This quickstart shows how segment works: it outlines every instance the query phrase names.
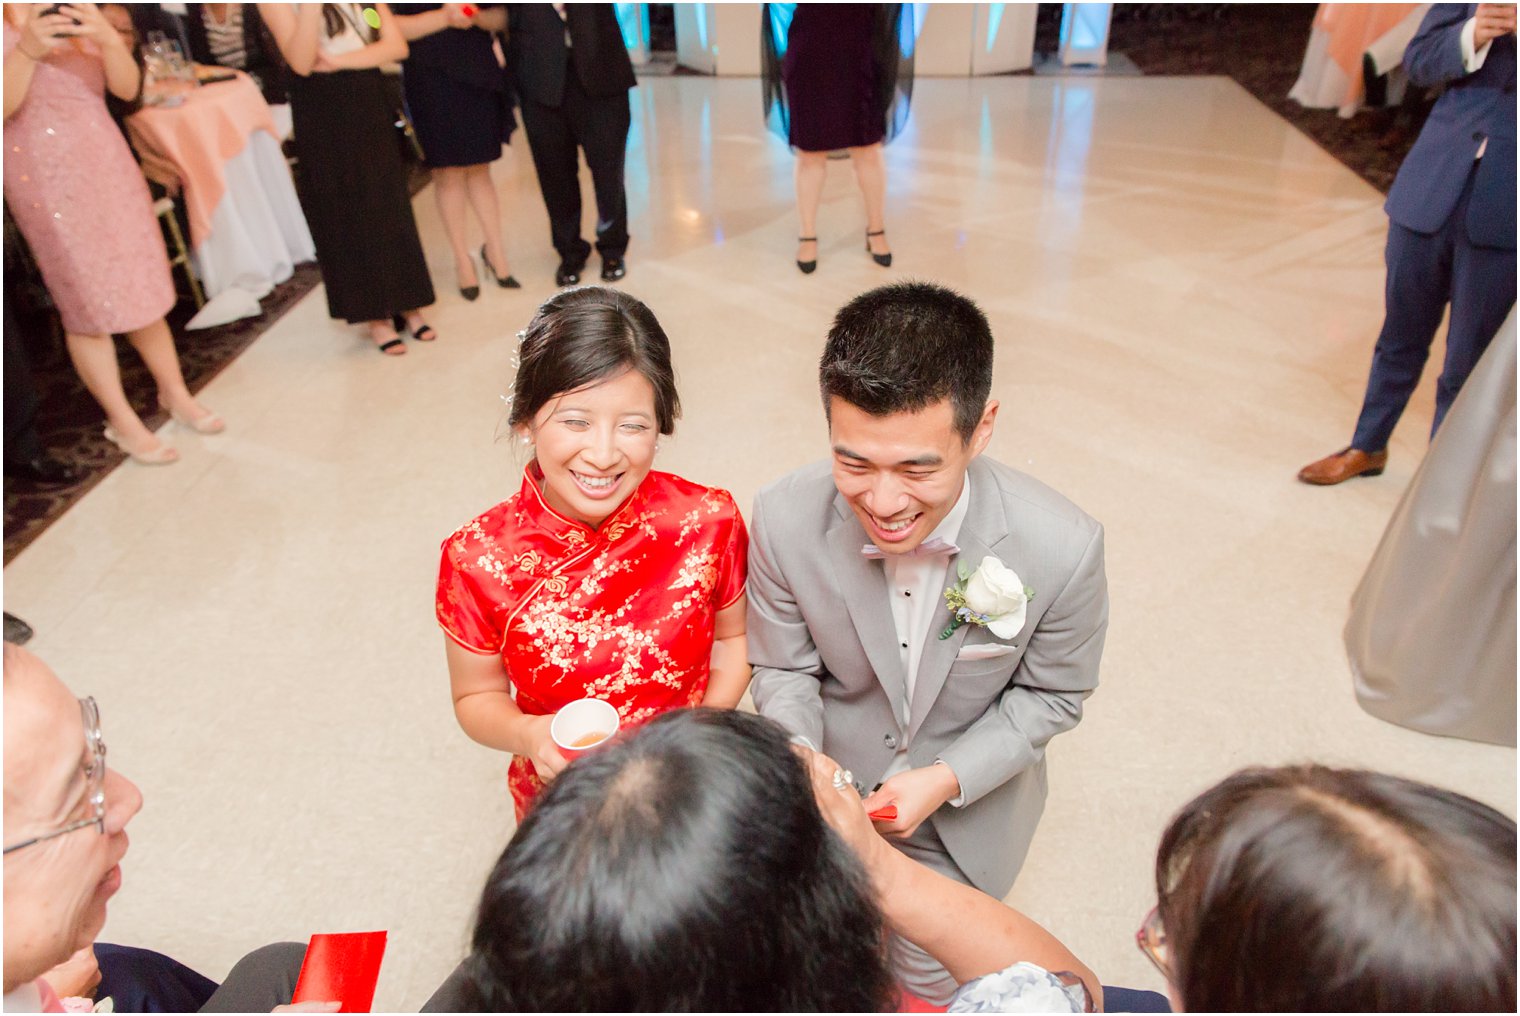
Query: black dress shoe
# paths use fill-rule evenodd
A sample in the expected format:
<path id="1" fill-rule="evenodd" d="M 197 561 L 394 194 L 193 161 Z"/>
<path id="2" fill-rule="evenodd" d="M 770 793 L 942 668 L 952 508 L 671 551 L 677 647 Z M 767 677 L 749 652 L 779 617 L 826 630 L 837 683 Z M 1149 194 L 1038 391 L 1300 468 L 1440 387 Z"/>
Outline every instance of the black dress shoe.
<path id="1" fill-rule="evenodd" d="M 69 485 L 77 483 L 84 475 L 81 470 L 44 452 L 25 460 L 5 463 L 4 468 L 5 475 L 18 477 L 42 484 Z"/>
<path id="2" fill-rule="evenodd" d="M 479 297 L 480 291 L 479 285 L 465 287 L 460 287 L 460 294 L 468 301 L 474 301 Z"/>
<path id="3" fill-rule="evenodd" d="M 562 261 L 556 270 L 555 281 L 557 286 L 561 287 L 576 286 L 580 280 L 580 271 L 585 266 L 583 262 L 579 264 L 567 261 Z"/>
<path id="4" fill-rule="evenodd" d="M 603 257 L 600 277 L 604 282 L 614 282 L 623 278 L 626 274 L 626 266 L 623 257 Z"/>

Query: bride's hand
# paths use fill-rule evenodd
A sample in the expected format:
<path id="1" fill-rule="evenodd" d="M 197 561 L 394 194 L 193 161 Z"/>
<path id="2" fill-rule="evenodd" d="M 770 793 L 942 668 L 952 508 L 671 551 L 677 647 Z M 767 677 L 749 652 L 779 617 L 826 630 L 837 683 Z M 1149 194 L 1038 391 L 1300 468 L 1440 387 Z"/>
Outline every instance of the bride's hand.
<path id="1" fill-rule="evenodd" d="M 548 783 L 568 765 L 568 761 L 560 751 L 553 739 L 550 730 L 553 719 L 553 714 L 540 716 L 524 716 L 522 738 L 527 750 L 522 752 L 531 761 L 538 776 L 543 782 Z"/>

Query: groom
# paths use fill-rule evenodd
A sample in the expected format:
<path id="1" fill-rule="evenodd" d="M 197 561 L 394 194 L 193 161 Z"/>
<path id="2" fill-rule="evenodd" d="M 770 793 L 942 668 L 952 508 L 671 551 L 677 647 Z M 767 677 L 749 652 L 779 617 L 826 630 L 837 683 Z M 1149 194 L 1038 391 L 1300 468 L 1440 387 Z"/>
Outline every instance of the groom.
<path id="1" fill-rule="evenodd" d="M 994 348 L 988 320 L 970 300 L 935 284 L 901 283 L 866 292 L 842 308 L 832 325 L 820 365 L 820 383 L 831 444 L 831 460 L 804 467 L 767 486 L 756 496 L 751 525 L 748 632 L 756 709 L 847 768 L 872 809 L 895 805 L 896 817 L 876 827 L 908 855 L 1000 899 L 1008 893 L 1024 859 L 1046 798 L 1045 744 L 1080 720 L 1083 700 L 1096 688 L 1108 614 L 1102 527 L 1064 497 L 1027 475 L 980 456 L 992 435 L 1000 404 L 990 397 Z M 907 988 L 927 1001 L 945 1003 L 955 984 L 928 955 L 899 939 L 896 966 Z M 952 616 L 947 589 L 965 609 Z"/>

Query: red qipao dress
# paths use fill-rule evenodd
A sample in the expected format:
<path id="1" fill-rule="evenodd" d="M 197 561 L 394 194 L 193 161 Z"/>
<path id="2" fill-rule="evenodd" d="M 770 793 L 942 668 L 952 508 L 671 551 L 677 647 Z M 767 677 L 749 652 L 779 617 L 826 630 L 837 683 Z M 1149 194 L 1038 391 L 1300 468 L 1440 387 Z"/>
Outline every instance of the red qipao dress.
<path id="1" fill-rule="evenodd" d="M 707 688 L 716 614 L 743 596 L 747 574 L 747 530 L 731 494 L 655 470 L 596 530 L 558 514 L 545 501 L 540 486 L 542 475 L 535 463 L 528 466 L 519 493 L 460 528 L 443 542 L 436 603 L 437 619 L 449 637 L 472 653 L 501 656 L 518 705 L 526 714 L 549 715 L 577 698 L 596 697 L 615 705 L 626 728 L 669 710 L 699 704 Z M 542 785 L 528 758 L 514 755 L 507 776 L 519 820 Z"/>

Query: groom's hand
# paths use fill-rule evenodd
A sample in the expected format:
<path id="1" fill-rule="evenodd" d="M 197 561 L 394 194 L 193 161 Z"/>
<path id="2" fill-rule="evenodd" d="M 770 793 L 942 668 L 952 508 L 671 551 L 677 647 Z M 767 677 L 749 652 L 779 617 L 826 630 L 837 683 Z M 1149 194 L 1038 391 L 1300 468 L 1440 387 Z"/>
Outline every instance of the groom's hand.
<path id="1" fill-rule="evenodd" d="M 926 767 L 908 770 L 888 779 L 875 791 L 865 799 L 864 806 L 870 812 L 894 803 L 898 814 L 894 820 L 875 822 L 876 829 L 883 835 L 901 838 L 911 836 L 925 819 L 945 803 L 959 796 L 961 791 L 958 780 L 949 765 L 937 764 Z"/>

